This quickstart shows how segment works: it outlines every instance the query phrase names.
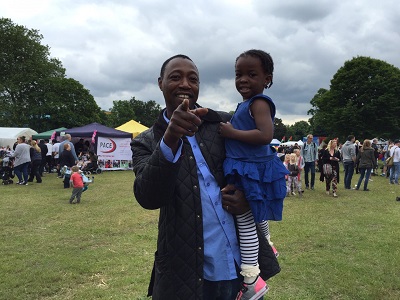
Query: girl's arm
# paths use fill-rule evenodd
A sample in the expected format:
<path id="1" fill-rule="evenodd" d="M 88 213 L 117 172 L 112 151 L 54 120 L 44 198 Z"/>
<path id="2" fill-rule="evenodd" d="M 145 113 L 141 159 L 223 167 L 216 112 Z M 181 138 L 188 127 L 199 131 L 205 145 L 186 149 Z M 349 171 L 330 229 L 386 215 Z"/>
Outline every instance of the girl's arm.
<path id="1" fill-rule="evenodd" d="M 234 128 L 229 122 L 220 124 L 220 133 L 223 137 L 238 140 L 245 143 L 256 145 L 264 145 L 268 144 L 272 141 L 273 137 L 273 124 L 271 116 L 270 107 L 266 101 L 262 99 L 255 99 L 250 107 L 250 110 L 256 124 L 256 129 L 250 130 L 239 130 Z"/>

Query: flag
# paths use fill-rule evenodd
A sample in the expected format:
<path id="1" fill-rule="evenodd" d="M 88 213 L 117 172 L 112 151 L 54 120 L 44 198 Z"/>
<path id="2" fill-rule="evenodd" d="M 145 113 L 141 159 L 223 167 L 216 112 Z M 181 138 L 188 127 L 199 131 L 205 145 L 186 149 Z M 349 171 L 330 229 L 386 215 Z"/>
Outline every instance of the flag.
<path id="1" fill-rule="evenodd" d="M 282 143 L 284 142 L 286 137 L 284 135 L 281 140 L 281 144 Z"/>
<path id="2" fill-rule="evenodd" d="M 290 136 L 288 140 L 289 141 L 293 140 L 292 139 L 292 136 Z"/>

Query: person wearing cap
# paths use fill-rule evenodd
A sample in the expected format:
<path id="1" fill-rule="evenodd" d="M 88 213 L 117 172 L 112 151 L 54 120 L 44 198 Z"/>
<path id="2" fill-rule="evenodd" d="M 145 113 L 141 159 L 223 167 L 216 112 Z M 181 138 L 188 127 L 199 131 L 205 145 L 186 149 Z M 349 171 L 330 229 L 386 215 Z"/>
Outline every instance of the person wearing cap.
<path id="1" fill-rule="evenodd" d="M 390 149 L 390 156 L 393 156 L 393 164 L 390 170 L 390 184 L 399 184 L 398 177 L 399 179 L 400 167 L 400 148 L 399 150 L 400 144 L 400 140 L 398 139 L 397 138 L 394 142 L 394 146 Z"/>

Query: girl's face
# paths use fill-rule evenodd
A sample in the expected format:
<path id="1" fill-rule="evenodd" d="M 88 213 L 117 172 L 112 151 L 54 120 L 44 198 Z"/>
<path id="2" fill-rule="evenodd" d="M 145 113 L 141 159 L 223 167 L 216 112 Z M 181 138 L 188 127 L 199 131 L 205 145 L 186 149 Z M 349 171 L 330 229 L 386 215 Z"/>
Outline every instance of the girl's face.
<path id="1" fill-rule="evenodd" d="M 240 57 L 237 61 L 235 67 L 235 82 L 237 91 L 241 94 L 244 100 L 249 99 L 255 95 L 263 93 L 265 87 L 271 80 L 271 75 L 265 73 L 262 67 L 261 62 L 259 58 L 250 56 Z"/>

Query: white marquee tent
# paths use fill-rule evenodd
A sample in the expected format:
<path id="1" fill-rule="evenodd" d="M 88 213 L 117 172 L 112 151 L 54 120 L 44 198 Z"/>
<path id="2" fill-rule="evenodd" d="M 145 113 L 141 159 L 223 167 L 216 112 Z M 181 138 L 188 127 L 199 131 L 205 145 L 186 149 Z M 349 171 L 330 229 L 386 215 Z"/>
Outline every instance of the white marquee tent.
<path id="1" fill-rule="evenodd" d="M 0 147 L 4 147 L 9 146 L 12 148 L 13 145 L 16 141 L 18 136 L 24 136 L 28 139 L 29 139 L 33 136 L 31 135 L 37 134 L 37 132 L 29 128 L 25 128 L 7 127 L 0 127 Z"/>

